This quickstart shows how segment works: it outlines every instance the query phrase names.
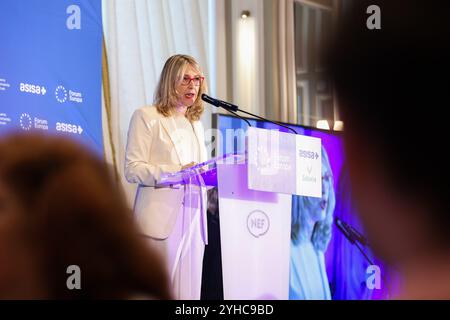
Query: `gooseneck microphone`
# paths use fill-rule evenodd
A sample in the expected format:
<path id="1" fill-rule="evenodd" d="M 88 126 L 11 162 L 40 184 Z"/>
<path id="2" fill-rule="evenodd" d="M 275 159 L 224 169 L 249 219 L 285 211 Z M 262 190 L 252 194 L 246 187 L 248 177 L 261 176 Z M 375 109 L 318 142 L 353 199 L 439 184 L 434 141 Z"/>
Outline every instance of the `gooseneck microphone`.
<path id="1" fill-rule="evenodd" d="M 348 229 L 339 218 L 335 217 L 335 223 L 338 228 L 347 239 L 350 243 L 355 244 L 356 240 L 352 235 Z"/>
<path id="2" fill-rule="evenodd" d="M 218 99 L 213 98 L 205 94 L 202 94 L 201 99 L 202 97 L 202 100 L 208 103 L 217 107 L 221 107 L 229 111 L 231 110 L 231 111 L 235 112 L 239 110 L 238 106 L 235 105 Z"/>
<path id="3" fill-rule="evenodd" d="M 201 94 L 203 95 L 201 96 L 202 100 L 208 103 L 217 107 L 221 107 L 245 121 L 251 126 L 249 122 L 244 118 L 236 114 L 235 112 L 241 112 L 252 116 L 258 119 L 275 124 L 281 127 L 283 127 L 291 131 L 296 134 L 298 133 L 294 130 L 294 129 L 287 126 L 278 122 L 267 119 L 251 113 L 240 109 L 237 105 L 232 104 L 228 102 L 213 98 L 205 94 Z"/>
<path id="4" fill-rule="evenodd" d="M 357 230 L 337 217 L 334 218 L 335 222 L 335 223 L 338 228 L 343 234 L 345 237 L 351 244 L 356 246 L 370 264 L 371 265 L 375 264 L 372 261 L 364 251 L 361 247 L 360 244 L 366 246 L 368 242 L 367 241 Z"/>
<path id="5" fill-rule="evenodd" d="M 355 228 L 337 217 L 334 218 L 335 223 L 338 228 L 349 242 L 353 245 L 355 245 L 364 257 L 369 263 L 370 265 L 374 265 L 374 263 L 369 257 L 360 245 L 360 244 L 370 249 L 368 244 L 368 240 Z M 386 277 L 381 273 L 381 278 L 383 282 L 386 286 L 388 290 L 388 296 L 392 295 L 391 294 L 391 289 L 386 280 Z"/>
<path id="6" fill-rule="evenodd" d="M 237 114 L 235 111 L 238 111 L 238 106 L 232 104 L 218 99 L 213 98 L 205 94 L 202 94 L 201 99 L 202 97 L 202 100 L 210 104 L 219 108 L 220 107 L 224 108 L 226 110 L 237 117 L 246 122 L 249 127 L 252 127 L 249 121 L 246 119 Z"/>
<path id="7" fill-rule="evenodd" d="M 337 226 L 340 230 L 345 236 L 352 244 L 356 241 L 357 241 L 364 246 L 368 246 L 368 240 L 357 230 L 353 227 L 337 217 L 335 217 L 335 222 Z"/>

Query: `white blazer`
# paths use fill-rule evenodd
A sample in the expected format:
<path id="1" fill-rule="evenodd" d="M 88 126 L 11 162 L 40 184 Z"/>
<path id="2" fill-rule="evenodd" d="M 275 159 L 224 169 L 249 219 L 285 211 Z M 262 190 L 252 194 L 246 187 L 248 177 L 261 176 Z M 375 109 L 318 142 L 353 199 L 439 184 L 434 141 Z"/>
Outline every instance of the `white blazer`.
<path id="1" fill-rule="evenodd" d="M 189 159 L 185 159 L 180 146 L 181 140 L 180 133 L 177 129 L 175 121 L 172 117 L 166 117 L 160 114 L 154 106 L 144 106 L 134 112 L 129 127 L 125 158 L 125 175 L 128 182 L 139 184 L 135 199 L 134 210 L 138 224 L 144 235 L 159 239 L 166 239 L 172 231 L 184 197 L 184 188 L 155 188 L 155 183 L 162 173 L 181 171 L 182 166 L 190 163 Z M 200 121 L 196 121 L 192 124 L 198 141 L 201 163 L 207 159 L 204 135 L 204 129 Z"/>

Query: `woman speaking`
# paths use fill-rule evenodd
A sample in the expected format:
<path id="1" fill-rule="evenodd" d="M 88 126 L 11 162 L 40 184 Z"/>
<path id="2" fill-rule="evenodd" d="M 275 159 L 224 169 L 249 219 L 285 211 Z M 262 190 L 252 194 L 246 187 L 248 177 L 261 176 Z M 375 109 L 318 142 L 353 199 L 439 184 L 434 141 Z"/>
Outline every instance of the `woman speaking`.
<path id="1" fill-rule="evenodd" d="M 192 57 L 185 55 L 174 55 L 167 60 L 163 68 L 155 94 L 154 105 L 142 107 L 134 112 L 129 127 L 125 159 L 125 176 L 129 182 L 138 184 L 134 208 L 136 218 L 142 233 L 146 236 L 153 247 L 158 249 L 165 260 L 172 282 L 172 293 L 176 299 L 191 300 L 200 298 L 204 245 L 207 238 L 204 221 L 206 206 L 206 192 L 201 188 L 191 188 L 187 186 L 157 187 L 158 182 L 162 174 L 176 172 L 190 167 L 207 159 L 204 141 L 204 128 L 199 120 L 203 110 L 201 95 L 206 92 L 206 84 L 199 65 Z"/>

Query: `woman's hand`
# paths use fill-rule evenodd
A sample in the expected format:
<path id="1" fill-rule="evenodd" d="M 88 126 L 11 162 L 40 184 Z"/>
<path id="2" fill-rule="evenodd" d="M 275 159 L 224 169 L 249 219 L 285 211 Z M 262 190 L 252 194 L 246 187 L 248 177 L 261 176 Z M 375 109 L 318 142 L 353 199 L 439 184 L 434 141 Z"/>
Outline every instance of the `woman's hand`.
<path id="1" fill-rule="evenodd" d="M 190 162 L 190 163 L 183 166 L 182 166 L 181 170 L 184 170 L 192 167 L 198 164 L 195 162 Z"/>

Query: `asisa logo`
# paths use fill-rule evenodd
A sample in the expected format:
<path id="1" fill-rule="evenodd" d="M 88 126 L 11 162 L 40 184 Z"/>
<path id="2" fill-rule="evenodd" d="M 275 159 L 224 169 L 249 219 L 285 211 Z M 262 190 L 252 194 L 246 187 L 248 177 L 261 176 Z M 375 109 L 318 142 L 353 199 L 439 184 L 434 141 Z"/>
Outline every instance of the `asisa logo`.
<path id="1" fill-rule="evenodd" d="M 83 132 L 84 131 L 81 126 L 78 125 L 65 123 L 57 122 L 56 125 L 56 130 L 60 132 L 70 133 L 73 134 L 77 134 L 81 135 Z"/>
<path id="2" fill-rule="evenodd" d="M 43 86 L 26 83 L 20 83 L 20 85 L 19 90 L 22 92 L 34 94 L 39 95 L 45 95 L 47 91 L 45 87 Z"/>

